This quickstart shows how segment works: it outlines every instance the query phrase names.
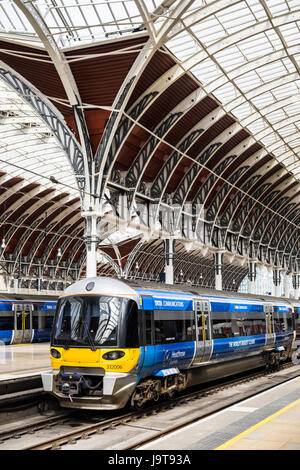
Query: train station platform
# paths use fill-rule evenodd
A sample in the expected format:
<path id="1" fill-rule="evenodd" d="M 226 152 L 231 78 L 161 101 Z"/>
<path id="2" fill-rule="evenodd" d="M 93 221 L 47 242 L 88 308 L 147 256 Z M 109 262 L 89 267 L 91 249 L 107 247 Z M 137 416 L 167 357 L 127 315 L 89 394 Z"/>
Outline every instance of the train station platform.
<path id="1" fill-rule="evenodd" d="M 0 405 L 5 402 L 6 403 L 8 398 L 15 398 L 17 393 L 21 393 L 26 390 L 33 390 L 42 387 L 41 372 L 47 370 L 51 369 L 51 365 L 49 351 L 49 343 L 32 343 L 34 344 L 10 345 L 6 346 L 1 344 L 0 349 Z"/>
<path id="2" fill-rule="evenodd" d="M 196 422 L 184 428 L 171 433 L 153 442 L 138 448 L 142 450 L 274 450 L 300 450 L 300 376 L 253 397 Z"/>

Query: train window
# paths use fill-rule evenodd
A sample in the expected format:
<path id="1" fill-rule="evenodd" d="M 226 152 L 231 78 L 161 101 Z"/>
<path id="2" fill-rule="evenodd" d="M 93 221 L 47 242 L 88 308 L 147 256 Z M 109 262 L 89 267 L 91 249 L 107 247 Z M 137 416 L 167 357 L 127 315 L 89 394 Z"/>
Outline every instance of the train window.
<path id="1" fill-rule="evenodd" d="M 53 335 L 55 344 L 60 345 L 60 344 L 69 346 L 74 344 L 92 347 L 101 346 L 116 346 L 118 343 L 119 320 L 123 302 L 123 298 L 108 296 L 71 296 L 60 299 L 58 303 L 56 317 L 56 325 L 53 331 Z"/>
<path id="2" fill-rule="evenodd" d="M 32 320 L 32 328 L 35 329 L 50 329 L 52 328 L 54 316 L 53 313 L 46 311 L 35 310 L 33 313 Z"/>
<path id="3" fill-rule="evenodd" d="M 212 315 L 212 325 L 213 337 L 214 339 L 233 337 L 231 318 L 230 312 L 213 312 Z"/>
<path id="4" fill-rule="evenodd" d="M 281 312 L 275 311 L 273 315 L 274 323 L 274 331 L 277 332 L 281 332 L 292 331 L 293 329 L 293 324 L 292 313 L 291 311 L 287 312 Z"/>
<path id="5" fill-rule="evenodd" d="M 265 314 L 262 312 L 248 312 L 242 316 L 241 313 L 233 312 L 212 312 L 212 325 L 213 337 L 214 339 L 223 338 L 243 336 L 250 336 L 254 335 L 265 334 L 266 328 Z"/>
<path id="6" fill-rule="evenodd" d="M 190 311 L 177 311 L 155 310 L 154 315 L 155 344 L 160 344 L 191 341 L 195 341 L 195 325 L 194 312 Z"/>
<path id="7" fill-rule="evenodd" d="M 134 300 L 130 300 L 126 302 L 125 313 L 125 327 L 126 331 L 125 336 L 125 343 L 124 347 L 129 348 L 137 348 L 139 345 L 138 322 L 138 311 L 137 304 Z"/>
<path id="8" fill-rule="evenodd" d="M 261 315 L 257 312 L 253 312 L 253 314 L 250 313 L 248 317 L 246 317 L 244 321 L 245 335 L 248 336 L 257 335 L 266 333 L 266 323 L 263 312 Z"/>
<path id="9" fill-rule="evenodd" d="M 93 340 L 96 344 L 109 346 L 112 345 L 117 345 L 118 325 L 121 308 L 122 299 L 118 297 L 103 296 L 99 297 L 94 297 L 96 298 L 91 297 L 87 299 L 87 311 L 86 318 L 87 328 L 91 334 Z M 84 339 L 88 336 L 87 332 L 84 333 Z"/>
<path id="10" fill-rule="evenodd" d="M 5 330 L 14 330 L 14 318 L 12 313 L 10 314 L 6 311 L 0 311 L 0 330 L 4 331 Z"/>
<path id="11" fill-rule="evenodd" d="M 64 298 L 59 301 L 57 309 L 57 322 L 55 334 L 55 340 L 62 340 L 68 342 L 76 341 L 78 338 L 79 329 L 82 315 L 83 301 L 74 297 L 67 297 L 69 298 Z"/>
<path id="12" fill-rule="evenodd" d="M 147 345 L 151 345 L 153 344 L 152 333 L 152 328 L 153 312 L 151 311 L 144 311 L 145 325 L 145 344 Z"/>

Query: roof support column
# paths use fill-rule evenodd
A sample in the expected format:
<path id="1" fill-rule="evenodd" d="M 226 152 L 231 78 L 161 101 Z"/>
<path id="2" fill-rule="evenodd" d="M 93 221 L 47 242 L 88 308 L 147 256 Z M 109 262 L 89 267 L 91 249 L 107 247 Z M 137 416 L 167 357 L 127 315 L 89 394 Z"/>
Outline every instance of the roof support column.
<path id="1" fill-rule="evenodd" d="M 283 271 L 284 278 L 283 279 L 284 295 L 283 293 L 284 297 L 289 298 L 290 296 L 290 273 L 287 271 Z"/>
<path id="2" fill-rule="evenodd" d="M 19 280 L 18 278 L 14 278 L 13 281 L 13 285 L 14 293 L 18 294 L 19 292 Z"/>
<path id="3" fill-rule="evenodd" d="M 280 297 L 281 295 L 281 275 L 280 268 L 277 268 L 273 269 L 273 281 L 275 288 L 275 295 L 276 297 Z"/>
<path id="4" fill-rule="evenodd" d="M 300 279 L 300 275 L 298 274 L 293 274 L 292 277 L 293 286 L 294 290 L 294 298 L 298 300 L 299 298 Z"/>
<path id="5" fill-rule="evenodd" d="M 175 252 L 175 240 L 173 239 L 165 239 L 164 241 L 165 257 L 165 283 L 168 284 L 174 284 L 174 271 L 173 260 Z"/>
<path id="6" fill-rule="evenodd" d="M 256 263 L 254 262 L 250 262 L 249 265 L 248 278 L 249 276 L 249 293 L 252 294 L 256 294 L 255 289 L 256 271 Z"/>
<path id="7" fill-rule="evenodd" d="M 219 251 L 214 253 L 215 273 L 215 289 L 218 290 L 222 290 L 222 277 L 223 257 L 223 252 Z"/>
<path id="8" fill-rule="evenodd" d="M 99 219 L 99 215 L 92 211 L 89 213 L 84 211 L 83 215 L 85 218 L 85 230 L 84 237 L 86 249 L 86 278 L 93 277 L 97 277 L 97 250 L 99 242 L 99 237 L 97 229 Z"/>

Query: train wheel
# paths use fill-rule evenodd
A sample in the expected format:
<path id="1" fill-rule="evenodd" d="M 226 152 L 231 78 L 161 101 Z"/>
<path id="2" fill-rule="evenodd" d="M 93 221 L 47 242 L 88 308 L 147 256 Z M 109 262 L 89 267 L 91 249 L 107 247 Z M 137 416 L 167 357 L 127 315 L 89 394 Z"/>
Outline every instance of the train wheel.
<path id="1" fill-rule="evenodd" d="M 139 411 L 139 410 L 143 409 L 144 405 L 145 402 L 141 400 L 135 400 L 133 405 L 135 410 Z"/>

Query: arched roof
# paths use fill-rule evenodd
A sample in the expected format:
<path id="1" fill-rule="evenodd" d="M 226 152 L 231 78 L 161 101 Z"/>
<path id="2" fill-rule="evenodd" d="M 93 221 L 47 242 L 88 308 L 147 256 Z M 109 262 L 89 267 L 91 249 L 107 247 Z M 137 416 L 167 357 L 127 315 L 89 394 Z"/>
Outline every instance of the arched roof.
<path id="1" fill-rule="evenodd" d="M 257 260 L 295 271 L 299 270 L 299 114 L 299 32 L 300 8 L 297 0 L 261 0 L 143 1 L 98 2 L 90 0 L 74 2 L 48 0 L 30 2 L 17 1 L 0 3 L 0 78 L 15 97 L 11 103 L 7 95 L 0 111 L 3 125 L 11 126 L 7 137 L 10 150 L 5 157 L 6 161 L 35 171 L 43 166 L 44 185 L 70 197 L 93 193 L 118 211 L 120 196 L 125 198 L 128 211 L 146 226 L 144 209 L 147 204 L 157 205 L 159 209 L 154 219 L 164 233 L 177 237 L 178 261 L 185 242 L 192 243 L 193 255 L 202 260 L 211 258 L 214 250 L 222 250 L 228 260 L 232 253 L 238 271 L 243 258 Z M 138 231 L 133 231 L 126 239 L 107 243 L 105 234 L 101 245 L 116 273 L 118 266 L 130 273 L 127 263 L 134 246 L 151 252 L 153 243 L 161 250 L 162 242 L 142 241 Z M 82 221 L 78 199 L 74 227 L 70 229 L 75 241 L 65 255 L 67 265 L 84 262 Z M 34 144 L 29 156 L 23 157 L 18 142 L 25 134 L 27 150 Z M 52 157 L 50 163 L 46 153 L 39 157 L 39 144 L 46 141 Z M 52 187 L 46 177 L 56 177 L 62 185 Z M 21 178 L 34 180 L 34 173 L 25 173 Z M 17 167 L 10 167 L 9 175 L 17 176 Z M 16 130 L 22 137 L 12 138 Z M 33 125 L 39 128 L 39 134 L 32 129 Z M 38 255 L 44 256 L 45 245 Z M 136 249 L 136 260 L 142 254 Z M 25 256 L 25 244 L 20 253 Z M 13 250 L 21 248 L 17 242 Z M 207 255 L 206 246 L 212 248 Z"/>

